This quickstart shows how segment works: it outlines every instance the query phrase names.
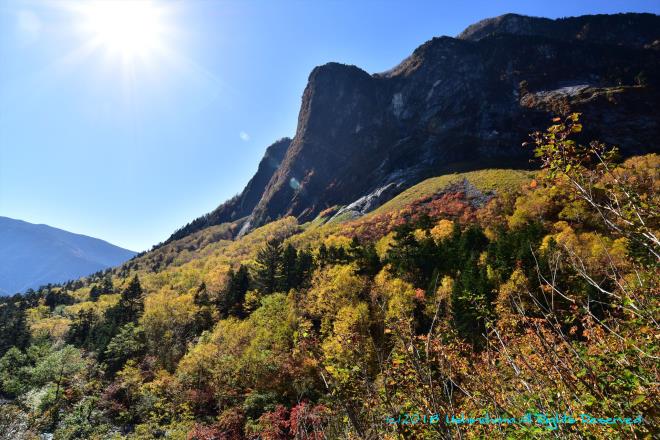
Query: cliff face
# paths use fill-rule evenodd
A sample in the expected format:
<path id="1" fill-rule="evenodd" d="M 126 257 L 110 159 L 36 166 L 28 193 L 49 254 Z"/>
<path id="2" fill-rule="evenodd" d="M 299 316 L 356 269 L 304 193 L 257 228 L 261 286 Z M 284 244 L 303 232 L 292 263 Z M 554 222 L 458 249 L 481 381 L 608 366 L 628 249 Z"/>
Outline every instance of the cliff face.
<path id="1" fill-rule="evenodd" d="M 289 214 L 308 221 L 324 209 L 337 205 L 358 215 L 376 207 L 409 186 L 429 176 L 455 171 L 505 166 L 530 167 L 531 150 L 520 147 L 530 132 L 546 128 L 553 116 L 570 111 L 582 112 L 586 139 L 598 139 L 620 147 L 624 156 L 659 150 L 660 115 L 655 108 L 660 101 L 660 16 L 649 14 L 596 15 L 554 20 L 509 14 L 472 24 L 456 38 L 442 37 L 427 41 L 391 71 L 371 75 L 354 66 L 331 63 L 313 69 L 303 95 L 295 139 L 285 139 L 270 147 L 255 176 L 241 194 L 176 233 L 180 234 L 248 216 L 243 231 Z"/>
<path id="2" fill-rule="evenodd" d="M 499 165 L 526 165 L 531 153 L 520 147 L 531 131 L 546 128 L 552 116 L 568 111 L 581 111 L 588 131 L 585 135 L 620 146 L 625 155 L 658 150 L 660 118 L 654 108 L 658 101 L 660 17 L 649 14 L 625 14 L 610 16 L 589 16 L 558 20 L 524 17 L 511 14 L 474 24 L 456 38 L 435 38 L 416 49 L 410 57 L 388 72 L 370 75 L 356 67 L 330 63 L 313 70 L 303 96 L 296 135 L 282 163 L 268 185 L 252 216 L 252 226 L 286 215 L 293 215 L 307 221 L 329 206 L 349 204 L 366 195 L 379 193 L 383 188 L 403 188 L 427 176 L 456 169 L 471 169 Z M 390 197 L 397 191 L 387 191 Z"/>
<path id="3" fill-rule="evenodd" d="M 258 166 L 257 172 L 248 183 L 243 191 L 238 197 L 235 204 L 222 205 L 211 214 L 215 213 L 218 218 L 213 220 L 217 223 L 235 220 L 246 216 L 250 214 L 260 200 L 266 187 L 274 174 L 279 167 L 291 143 L 291 138 L 284 138 L 277 141 L 268 147 L 263 157 Z"/>

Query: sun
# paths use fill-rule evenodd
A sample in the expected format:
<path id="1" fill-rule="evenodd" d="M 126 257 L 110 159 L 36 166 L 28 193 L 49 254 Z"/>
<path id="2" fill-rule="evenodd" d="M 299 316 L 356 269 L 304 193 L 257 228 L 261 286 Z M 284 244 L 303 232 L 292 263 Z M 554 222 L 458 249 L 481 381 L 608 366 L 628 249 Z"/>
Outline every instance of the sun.
<path id="1" fill-rule="evenodd" d="M 77 8 L 81 16 L 81 26 L 85 33 L 89 35 L 91 45 L 95 47 L 102 47 L 111 54 L 119 56 L 126 60 L 131 60 L 137 58 L 145 58 L 162 48 L 165 29 L 163 18 L 163 9 L 154 2 L 149 0 L 98 0 L 81 2 Z"/>

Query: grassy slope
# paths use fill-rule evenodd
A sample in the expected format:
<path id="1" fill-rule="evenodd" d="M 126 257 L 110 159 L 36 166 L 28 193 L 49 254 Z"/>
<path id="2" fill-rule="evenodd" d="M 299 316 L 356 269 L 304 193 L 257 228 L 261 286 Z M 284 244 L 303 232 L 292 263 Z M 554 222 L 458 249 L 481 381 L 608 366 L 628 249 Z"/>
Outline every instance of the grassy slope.
<path id="1" fill-rule="evenodd" d="M 376 215 L 400 209 L 413 202 L 421 198 L 432 195 L 449 185 L 465 178 L 476 187 L 483 191 L 505 192 L 518 190 L 524 183 L 532 178 L 534 172 L 523 170 L 501 169 L 488 169 L 483 170 L 460 173 L 449 174 L 427 179 L 409 188 L 372 212 L 368 215 Z"/>

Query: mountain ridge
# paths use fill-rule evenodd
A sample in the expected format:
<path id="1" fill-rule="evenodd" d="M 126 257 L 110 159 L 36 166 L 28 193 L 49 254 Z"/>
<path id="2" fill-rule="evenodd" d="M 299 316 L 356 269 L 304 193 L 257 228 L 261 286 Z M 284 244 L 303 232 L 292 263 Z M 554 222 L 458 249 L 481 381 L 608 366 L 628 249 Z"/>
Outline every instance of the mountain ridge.
<path id="1" fill-rule="evenodd" d="M 482 20 L 469 26 L 455 38 L 476 41 L 489 36 L 500 34 L 512 34 L 526 36 L 545 36 L 567 41 L 578 40 L 605 43 L 615 43 L 620 45 L 640 48 L 658 38 L 657 32 L 653 32 L 652 28 L 657 25 L 657 15 L 649 13 L 634 13 L 598 14 L 552 19 L 510 13 Z M 638 26 L 637 32 L 632 32 L 627 36 L 618 34 L 616 40 L 611 40 L 613 28 L 622 27 L 627 30 L 625 19 L 633 19 Z M 621 32 L 620 28 L 615 32 Z"/>
<path id="2" fill-rule="evenodd" d="M 0 295 L 8 295 L 49 283 L 56 283 L 78 278 L 108 268 L 113 267 L 133 257 L 137 253 L 114 245 L 104 240 L 71 232 L 44 224 L 35 224 L 7 217 L 0 216 Z"/>
<path id="3" fill-rule="evenodd" d="M 624 156 L 657 151 L 660 134 L 660 120 L 653 109 L 660 98 L 658 90 L 660 19 L 656 14 L 589 15 L 555 20 L 511 14 L 485 19 L 468 27 L 456 37 L 436 37 L 420 45 L 406 59 L 386 72 L 370 74 L 356 66 L 332 62 L 313 68 L 303 93 L 296 131 L 255 204 L 245 205 L 242 232 L 290 214 L 306 222 L 327 208 L 369 202 L 356 212 L 374 209 L 404 189 L 428 177 L 451 171 L 459 165 L 465 170 L 493 167 L 529 167 L 531 152 L 520 147 L 531 131 L 543 129 L 553 116 L 571 111 L 583 112 L 589 136 L 615 145 L 625 145 Z M 212 216 L 236 205 L 232 198 L 209 215 L 203 227 L 240 219 L 236 216 Z"/>

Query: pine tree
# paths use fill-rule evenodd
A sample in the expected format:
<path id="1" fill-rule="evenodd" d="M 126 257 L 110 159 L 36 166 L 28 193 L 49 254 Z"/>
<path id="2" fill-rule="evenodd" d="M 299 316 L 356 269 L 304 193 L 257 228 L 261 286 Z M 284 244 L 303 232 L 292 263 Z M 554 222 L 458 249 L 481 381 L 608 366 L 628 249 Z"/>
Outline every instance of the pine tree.
<path id="1" fill-rule="evenodd" d="M 255 277 L 255 284 L 262 294 L 267 295 L 276 292 L 281 285 L 282 273 L 282 263 L 283 251 L 281 242 L 276 240 L 269 240 L 264 247 L 258 252 L 256 260 Z"/>
<path id="2" fill-rule="evenodd" d="M 483 343 L 486 330 L 486 323 L 493 317 L 493 306 L 494 296 L 484 267 L 478 265 L 476 256 L 466 261 L 463 269 L 460 273 L 451 295 L 451 301 L 454 325 L 460 335 L 478 347 Z"/>
<path id="3" fill-rule="evenodd" d="M 228 274 L 228 280 L 225 290 L 220 295 L 218 299 L 218 309 L 221 317 L 225 318 L 229 316 L 244 318 L 246 314 L 243 305 L 245 300 L 245 296 L 250 286 L 250 280 L 249 273 L 246 267 L 241 265 L 235 273 L 231 268 Z"/>
<path id="4" fill-rule="evenodd" d="M 196 333 L 198 334 L 205 330 L 209 329 L 213 325 L 212 303 L 207 290 L 206 285 L 203 281 L 195 292 L 193 300 L 195 305 L 198 306 L 199 310 L 196 315 L 195 319 L 196 323 Z"/>
<path id="5" fill-rule="evenodd" d="M 380 259 L 379 258 L 374 245 L 370 243 L 364 246 L 361 245 L 357 237 L 353 237 L 349 250 L 349 255 L 351 260 L 355 261 L 358 267 L 358 273 L 364 275 L 375 276 L 380 271 L 381 267 Z"/>
<path id="6" fill-rule="evenodd" d="M 46 288 L 47 293 L 46 294 L 44 303 L 52 310 L 59 305 L 69 305 L 74 303 L 74 298 L 63 290 L 59 291 L 54 290 L 52 286 Z"/>
<path id="7" fill-rule="evenodd" d="M 103 360 L 105 355 L 105 351 L 109 343 L 125 324 L 136 323 L 144 310 L 144 303 L 143 292 L 138 278 L 136 274 L 127 287 L 121 293 L 119 302 L 114 306 L 106 310 L 103 322 L 93 327 L 91 331 L 93 337 L 90 343 L 98 353 L 99 359 Z"/>
<path id="8" fill-rule="evenodd" d="M 122 315 L 121 320 L 123 323 L 134 322 L 140 317 L 144 309 L 143 292 L 137 275 L 135 275 L 126 289 L 122 292 L 118 306 Z"/>
<path id="9" fill-rule="evenodd" d="M 318 254 L 318 266 L 323 267 L 327 264 L 328 260 L 328 251 L 326 246 L 323 242 L 319 247 Z"/>
<path id="10" fill-rule="evenodd" d="M 101 293 L 101 288 L 96 285 L 94 285 L 90 290 L 89 297 L 91 301 L 96 302 L 100 296 L 102 292 Z"/>
<path id="11" fill-rule="evenodd" d="M 112 294 L 114 290 L 114 288 L 111 277 L 108 275 L 103 278 L 103 279 L 101 287 L 102 291 L 102 294 Z"/>
<path id="12" fill-rule="evenodd" d="M 207 290 L 206 285 L 203 281 L 198 288 L 194 295 L 194 304 L 201 307 L 210 305 L 210 299 Z"/>
<path id="13" fill-rule="evenodd" d="M 299 276 L 297 270 L 297 265 L 298 251 L 289 243 L 284 250 L 282 257 L 282 260 L 280 286 L 279 290 L 286 292 L 293 288 L 296 288 L 299 284 Z"/>
<path id="14" fill-rule="evenodd" d="M 297 282 L 296 287 L 306 286 L 310 280 L 315 267 L 312 253 L 308 250 L 299 250 L 296 265 L 296 273 L 297 277 L 296 282 Z"/>
<path id="15" fill-rule="evenodd" d="M 26 320 L 26 316 L 25 309 L 17 301 L 10 300 L 0 306 L 0 357 L 9 349 L 13 346 L 22 349 L 28 346 L 30 342 L 31 336 Z"/>
<path id="16" fill-rule="evenodd" d="M 67 342 L 68 342 L 79 347 L 83 347 L 90 350 L 93 346 L 93 331 L 97 320 L 96 315 L 92 309 L 80 310 L 77 317 L 71 325 L 67 335 Z"/>

